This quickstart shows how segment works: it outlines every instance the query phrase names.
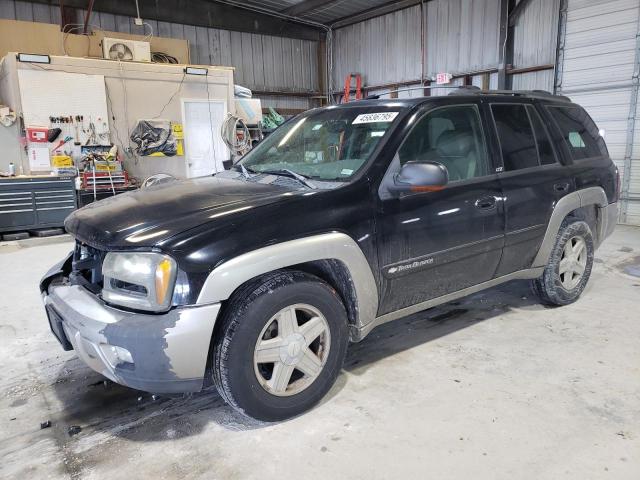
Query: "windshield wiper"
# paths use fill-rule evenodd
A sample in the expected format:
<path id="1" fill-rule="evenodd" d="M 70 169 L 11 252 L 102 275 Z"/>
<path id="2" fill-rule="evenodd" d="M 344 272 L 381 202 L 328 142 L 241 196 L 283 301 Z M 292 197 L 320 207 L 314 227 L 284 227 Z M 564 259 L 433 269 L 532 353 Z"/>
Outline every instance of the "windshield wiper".
<path id="1" fill-rule="evenodd" d="M 237 171 L 239 170 L 243 175 L 246 179 L 251 177 L 250 172 L 252 173 L 256 173 L 255 171 L 250 169 L 246 167 L 241 163 L 237 163 L 239 164 L 234 165 L 234 169 Z"/>
<path id="2" fill-rule="evenodd" d="M 283 168 L 284 169 L 270 170 L 266 170 L 260 171 L 260 173 L 267 174 L 286 176 L 293 178 L 297 180 L 304 185 L 312 189 L 318 188 L 307 180 L 311 177 L 309 177 L 299 173 L 293 171 L 289 169 Z"/>

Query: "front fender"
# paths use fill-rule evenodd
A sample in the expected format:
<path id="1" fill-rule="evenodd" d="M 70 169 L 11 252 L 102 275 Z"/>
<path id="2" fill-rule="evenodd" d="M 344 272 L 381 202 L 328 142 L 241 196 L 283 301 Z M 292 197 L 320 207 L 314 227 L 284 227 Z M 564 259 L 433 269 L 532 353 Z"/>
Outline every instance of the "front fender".
<path id="1" fill-rule="evenodd" d="M 352 238 L 343 233 L 333 232 L 284 242 L 251 251 L 234 258 L 216 267 L 207 277 L 197 299 L 198 304 L 216 303 L 228 299 L 237 288 L 248 280 L 272 271 L 311 261 L 335 259 L 342 262 L 348 268 L 356 293 L 356 327 L 362 328 L 374 321 L 378 308 L 378 294 L 375 279 L 365 256 L 360 248 Z"/>

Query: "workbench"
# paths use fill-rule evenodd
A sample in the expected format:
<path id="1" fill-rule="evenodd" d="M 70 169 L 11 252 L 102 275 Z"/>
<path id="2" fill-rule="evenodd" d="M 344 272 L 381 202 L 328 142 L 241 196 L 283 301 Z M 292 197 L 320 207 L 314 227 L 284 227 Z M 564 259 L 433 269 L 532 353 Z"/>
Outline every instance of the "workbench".
<path id="1" fill-rule="evenodd" d="M 16 176 L 18 177 L 0 177 L 0 232 L 33 230 L 41 228 L 62 227 L 65 219 L 77 207 L 73 176 Z"/>

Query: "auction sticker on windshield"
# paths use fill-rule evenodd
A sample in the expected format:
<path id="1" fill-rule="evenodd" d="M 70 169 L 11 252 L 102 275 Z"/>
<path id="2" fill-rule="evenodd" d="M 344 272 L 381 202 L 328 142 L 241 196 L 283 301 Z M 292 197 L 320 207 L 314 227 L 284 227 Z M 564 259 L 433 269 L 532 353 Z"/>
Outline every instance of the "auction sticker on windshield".
<path id="1" fill-rule="evenodd" d="M 390 122 L 394 120 L 399 113 L 400 112 L 381 112 L 379 113 L 368 113 L 359 115 L 353 120 L 352 124 L 374 123 L 381 122 Z"/>

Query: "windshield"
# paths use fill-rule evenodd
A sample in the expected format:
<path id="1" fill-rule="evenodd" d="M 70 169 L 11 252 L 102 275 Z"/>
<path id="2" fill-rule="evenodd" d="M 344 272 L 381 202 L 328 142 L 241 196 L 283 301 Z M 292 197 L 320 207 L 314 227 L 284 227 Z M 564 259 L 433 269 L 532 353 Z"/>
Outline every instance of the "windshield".
<path id="1" fill-rule="evenodd" d="M 352 107 L 321 110 L 305 116 L 295 118 L 278 128 L 239 162 L 249 171 L 261 173 L 282 173 L 288 170 L 313 179 L 332 181 L 343 181 L 355 174 L 366 162 L 397 116 L 399 111 L 390 111 L 383 107 Z"/>

